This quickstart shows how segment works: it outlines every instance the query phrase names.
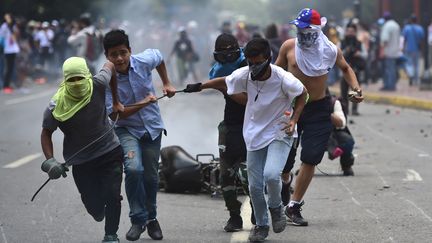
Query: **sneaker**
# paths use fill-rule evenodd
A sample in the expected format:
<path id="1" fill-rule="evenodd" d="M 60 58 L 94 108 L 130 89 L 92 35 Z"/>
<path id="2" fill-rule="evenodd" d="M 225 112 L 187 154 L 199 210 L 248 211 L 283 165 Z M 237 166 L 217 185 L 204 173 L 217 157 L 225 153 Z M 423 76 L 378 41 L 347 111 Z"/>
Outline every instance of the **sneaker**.
<path id="1" fill-rule="evenodd" d="M 232 214 L 226 224 L 224 228 L 224 231 L 227 232 L 236 232 L 242 230 L 243 223 L 242 219 L 240 215 Z"/>
<path id="2" fill-rule="evenodd" d="M 287 221 L 286 217 L 283 212 L 283 207 L 282 205 L 276 208 L 269 208 L 271 216 L 272 224 L 273 231 L 276 233 L 279 233 L 285 230 L 286 225 Z"/>
<path id="3" fill-rule="evenodd" d="M 290 172 L 290 177 L 288 183 L 284 183 L 286 182 L 282 181 L 282 189 L 281 194 L 282 202 L 284 206 L 287 206 L 290 200 L 290 197 L 293 190 L 291 186 L 292 181 L 294 176 L 292 172 Z"/>
<path id="4" fill-rule="evenodd" d="M 249 241 L 252 242 L 261 242 L 265 241 L 266 237 L 268 236 L 269 230 L 269 226 L 255 226 L 250 233 L 249 237 Z"/>
<path id="5" fill-rule="evenodd" d="M 130 241 L 135 241 L 139 239 L 141 234 L 145 231 L 146 227 L 138 224 L 132 224 L 131 228 L 129 230 L 126 235 L 126 239 Z"/>
<path id="6" fill-rule="evenodd" d="M 342 169 L 343 173 L 343 176 L 354 176 L 354 173 L 351 166 L 347 167 L 343 167 Z"/>
<path id="7" fill-rule="evenodd" d="M 305 220 L 302 216 L 300 212 L 302 210 L 301 207 L 302 206 L 304 205 L 304 201 L 300 202 L 302 203 L 296 203 L 291 207 L 287 206 L 285 209 L 285 215 L 288 217 L 288 221 L 292 223 L 293 225 L 298 226 L 306 226 L 308 225 L 308 221 Z"/>
<path id="8" fill-rule="evenodd" d="M 119 240 L 117 234 L 112 234 L 114 235 L 105 235 L 103 241 L 102 239 L 102 243 L 119 243 Z"/>
<path id="9" fill-rule="evenodd" d="M 154 219 L 154 220 L 149 221 L 146 226 L 147 226 L 147 231 L 149 236 L 154 240 L 162 240 L 163 238 L 162 232 L 159 224 L 157 220 L 158 219 Z"/>
<path id="10" fill-rule="evenodd" d="M 6 94 L 12 94 L 13 93 L 13 89 L 9 87 L 4 87 L 3 89 L 3 93 Z"/>

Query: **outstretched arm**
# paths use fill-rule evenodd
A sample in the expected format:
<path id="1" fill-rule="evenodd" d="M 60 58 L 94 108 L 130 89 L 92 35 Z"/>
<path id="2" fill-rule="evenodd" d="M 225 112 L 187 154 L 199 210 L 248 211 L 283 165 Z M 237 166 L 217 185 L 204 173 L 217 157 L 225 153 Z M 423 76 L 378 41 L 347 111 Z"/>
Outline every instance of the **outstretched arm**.
<path id="1" fill-rule="evenodd" d="M 199 92 L 203 90 L 204 89 L 209 89 L 226 90 L 227 88 L 225 81 L 225 77 L 219 77 L 207 81 L 203 83 L 188 84 L 185 89 L 184 92 L 189 93 L 195 92 Z"/>

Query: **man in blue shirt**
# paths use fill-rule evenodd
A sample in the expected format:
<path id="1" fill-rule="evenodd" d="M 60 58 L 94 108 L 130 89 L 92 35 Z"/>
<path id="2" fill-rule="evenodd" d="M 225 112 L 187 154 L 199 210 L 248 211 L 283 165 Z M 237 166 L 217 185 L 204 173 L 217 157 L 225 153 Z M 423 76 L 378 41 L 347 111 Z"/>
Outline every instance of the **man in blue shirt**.
<path id="1" fill-rule="evenodd" d="M 163 57 L 158 49 L 148 49 L 138 54 L 132 55 L 128 37 L 123 30 L 113 30 L 106 34 L 103 42 L 106 56 L 115 66 L 117 73 L 119 100 L 124 104 L 136 104 L 133 106 L 125 107 L 124 112 L 120 113 L 120 119 L 117 124 L 116 131 L 124 151 L 125 162 L 125 182 L 126 192 L 130 208 L 129 214 L 132 225 L 126 236 L 127 240 L 133 241 L 138 240 L 141 234 L 147 227 L 149 236 L 155 240 L 161 240 L 163 235 L 156 217 L 156 194 L 158 190 L 158 161 L 160 154 L 161 138 L 164 127 L 159 108 L 153 95 L 155 91 L 152 81 L 151 70 L 156 69 L 163 83 L 163 93 L 171 98 L 175 93 L 175 89 L 169 82 Z M 111 96 L 107 94 L 107 107 L 108 113 L 112 113 Z"/>
<path id="2" fill-rule="evenodd" d="M 403 49 L 404 53 L 408 60 L 406 67 L 407 73 L 409 77 L 409 84 L 411 85 L 415 84 L 419 84 L 419 62 L 421 51 L 422 44 L 424 37 L 424 31 L 422 27 L 417 22 L 417 18 L 414 14 L 410 17 L 410 21 L 403 29 L 402 34 L 404 38 L 404 44 Z"/>

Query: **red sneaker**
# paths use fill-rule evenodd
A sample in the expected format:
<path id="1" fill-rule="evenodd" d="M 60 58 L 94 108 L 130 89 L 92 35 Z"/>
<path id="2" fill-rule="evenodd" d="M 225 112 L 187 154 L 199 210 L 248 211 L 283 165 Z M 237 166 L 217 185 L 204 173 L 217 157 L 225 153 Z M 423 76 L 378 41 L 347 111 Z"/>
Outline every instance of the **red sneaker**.
<path id="1" fill-rule="evenodd" d="M 12 94 L 13 93 L 13 89 L 9 87 L 5 87 L 4 89 L 3 87 L 3 93 L 6 94 Z"/>

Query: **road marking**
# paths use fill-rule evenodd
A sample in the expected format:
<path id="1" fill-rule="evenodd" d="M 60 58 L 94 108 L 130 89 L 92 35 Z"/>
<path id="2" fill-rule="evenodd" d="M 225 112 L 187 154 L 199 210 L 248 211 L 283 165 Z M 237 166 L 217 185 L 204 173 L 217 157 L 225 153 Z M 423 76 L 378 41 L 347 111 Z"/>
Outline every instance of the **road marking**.
<path id="1" fill-rule="evenodd" d="M 404 181 L 422 181 L 422 178 L 419 173 L 412 169 L 408 169 L 407 172 L 407 177 L 402 180 Z"/>
<path id="2" fill-rule="evenodd" d="M 402 197 L 400 197 L 412 205 L 423 214 L 423 216 L 429 220 L 431 222 L 432 222 L 432 218 L 424 212 L 424 210 L 417 206 L 414 202 L 409 200 Z"/>
<path id="3" fill-rule="evenodd" d="M 52 90 L 48 90 L 43 92 L 35 94 L 27 95 L 23 97 L 16 98 L 5 101 L 5 105 L 12 105 L 22 103 L 28 101 L 34 100 L 40 98 L 53 94 L 53 92 Z"/>
<path id="4" fill-rule="evenodd" d="M 7 243 L 8 242 L 4 231 L 4 228 L 2 227 L 3 223 L 1 221 L 0 223 L 0 229 L 4 243 Z"/>
<path id="5" fill-rule="evenodd" d="M 251 213 L 252 211 L 250 205 L 250 200 L 248 195 L 242 204 L 241 211 L 242 218 L 247 220 L 243 220 L 243 230 L 238 232 L 235 232 L 232 234 L 230 242 L 247 242 L 248 240 L 249 233 L 253 226 L 251 222 L 250 221 Z"/>
<path id="6" fill-rule="evenodd" d="M 419 156 L 417 157 L 430 157 L 430 154 L 422 153 L 421 153 L 417 155 Z"/>
<path id="7" fill-rule="evenodd" d="M 8 164 L 2 167 L 4 168 L 13 169 L 28 163 L 42 156 L 42 153 L 36 153 L 24 157 Z"/>

